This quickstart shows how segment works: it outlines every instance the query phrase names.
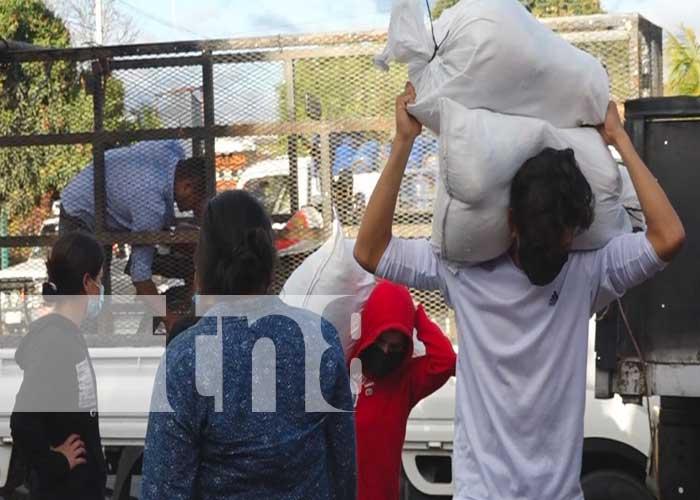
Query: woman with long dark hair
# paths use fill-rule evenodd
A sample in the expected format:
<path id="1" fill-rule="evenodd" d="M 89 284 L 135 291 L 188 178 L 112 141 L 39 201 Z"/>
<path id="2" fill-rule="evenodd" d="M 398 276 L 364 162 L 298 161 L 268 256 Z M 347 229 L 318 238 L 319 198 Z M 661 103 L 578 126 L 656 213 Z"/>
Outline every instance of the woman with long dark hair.
<path id="1" fill-rule="evenodd" d="M 53 247 L 47 263 L 48 282 L 44 284 L 44 299 L 53 305 L 53 311 L 33 322 L 15 354 L 15 359 L 23 371 L 23 379 L 11 418 L 13 445 L 28 467 L 28 480 L 32 500 L 104 500 L 106 471 L 98 423 L 96 380 L 86 343 L 79 327 L 85 318 L 97 316 L 103 300 L 102 273 L 104 259 L 101 247 L 90 235 L 78 232 L 60 238 Z"/>
<path id="2" fill-rule="evenodd" d="M 318 316 L 286 305 L 277 297 L 267 295 L 274 276 L 276 253 L 271 222 L 260 202 L 244 191 L 227 191 L 212 199 L 205 210 L 196 257 L 196 278 L 200 300 L 209 306 L 202 319 L 171 341 L 157 376 L 144 453 L 142 500 L 229 499 L 356 499 L 355 441 L 352 402 L 347 371 L 336 330 Z M 326 407 L 313 400 L 313 384 L 319 385 Z M 319 363 L 308 362 L 316 357 Z"/>

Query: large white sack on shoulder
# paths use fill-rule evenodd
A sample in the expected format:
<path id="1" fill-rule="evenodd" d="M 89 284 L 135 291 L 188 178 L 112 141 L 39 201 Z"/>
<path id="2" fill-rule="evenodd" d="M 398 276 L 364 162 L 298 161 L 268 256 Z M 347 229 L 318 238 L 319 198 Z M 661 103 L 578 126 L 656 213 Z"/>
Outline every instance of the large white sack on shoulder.
<path id="1" fill-rule="evenodd" d="M 470 108 L 485 108 L 498 112 L 540 118 L 560 127 L 574 127 L 583 124 L 603 123 L 609 100 L 609 81 L 603 65 L 592 56 L 576 48 L 536 19 L 516 0 L 463 0 L 444 12 L 434 24 L 436 41 L 442 45 L 433 58 L 435 45 L 426 22 L 426 8 L 422 0 L 394 0 L 390 22 L 388 42 L 383 52 L 374 59 L 378 67 L 385 68 L 393 61 L 409 64 L 409 78 L 416 88 L 418 102 L 409 108 L 412 114 L 435 133 L 440 134 L 439 99 L 446 96 Z"/>
<path id="2" fill-rule="evenodd" d="M 591 228 L 574 241 L 573 250 L 588 250 L 600 248 L 617 235 L 631 231 L 631 225 L 621 202 L 622 181 L 618 167 L 598 132 L 592 128 L 557 129 L 543 120 L 494 113 L 487 110 L 470 110 L 449 99 L 442 99 L 440 105 L 442 120 L 442 133 L 440 137 L 440 177 L 434 211 L 432 241 L 443 258 L 452 261 L 476 264 L 496 258 L 508 249 L 511 243 L 507 214 L 512 179 L 523 164 L 547 147 L 558 149 L 572 148 L 581 169 L 588 181 L 596 198 L 595 219 Z"/>
<path id="3" fill-rule="evenodd" d="M 360 335 L 360 314 L 375 285 L 374 276 L 362 269 L 355 260 L 353 254 L 355 241 L 345 239 L 341 224 L 335 219 L 331 238 L 301 264 L 287 280 L 280 295 L 281 299 L 291 306 L 307 309 L 320 315 L 333 324 L 338 332 L 345 356 L 348 360 Z"/>
<path id="4" fill-rule="evenodd" d="M 503 253 L 510 240 L 510 231 L 507 219 L 498 208 L 502 206 L 501 191 L 495 191 L 492 195 L 494 199 L 490 203 L 472 204 L 465 203 L 450 196 L 441 177 L 438 182 L 433 215 L 431 242 L 438 254 L 447 260 L 471 264 L 476 264 L 490 260 Z"/>

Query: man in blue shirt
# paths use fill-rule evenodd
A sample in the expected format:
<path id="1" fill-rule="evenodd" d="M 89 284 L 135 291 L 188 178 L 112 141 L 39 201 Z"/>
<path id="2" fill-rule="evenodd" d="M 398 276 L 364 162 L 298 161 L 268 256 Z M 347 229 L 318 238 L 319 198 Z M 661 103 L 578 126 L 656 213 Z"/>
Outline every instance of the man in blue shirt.
<path id="1" fill-rule="evenodd" d="M 109 150 L 105 154 L 106 211 L 105 218 L 106 228 L 112 231 L 144 232 L 159 231 L 173 226 L 175 222 L 174 205 L 182 212 L 193 211 L 198 217 L 206 197 L 205 168 L 203 159 L 197 158 L 185 159 L 185 151 L 178 140 L 168 140 L 136 143 L 127 147 Z M 63 191 L 61 196 L 62 206 L 59 227 L 60 234 L 74 230 L 95 231 L 94 180 L 94 166 L 91 164 L 77 174 Z M 159 295 L 152 278 L 155 252 L 155 247 L 146 245 L 132 245 L 129 273 L 138 295 L 151 296 Z"/>

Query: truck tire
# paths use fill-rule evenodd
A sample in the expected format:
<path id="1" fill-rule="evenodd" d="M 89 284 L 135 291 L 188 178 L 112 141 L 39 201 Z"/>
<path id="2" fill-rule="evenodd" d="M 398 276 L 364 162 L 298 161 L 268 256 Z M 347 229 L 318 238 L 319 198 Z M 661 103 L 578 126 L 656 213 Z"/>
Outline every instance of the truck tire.
<path id="1" fill-rule="evenodd" d="M 655 500 L 655 498 L 643 483 L 626 473 L 614 470 L 600 470 L 588 474 L 582 478 L 581 484 L 585 500 Z"/>
<path id="2" fill-rule="evenodd" d="M 131 493 L 133 478 L 140 469 L 143 456 L 143 448 L 139 447 L 125 447 L 121 452 L 119 462 L 116 473 L 115 483 L 111 498 L 113 500 L 132 500 Z"/>
<path id="3" fill-rule="evenodd" d="M 403 470 L 402 471 L 400 481 L 400 500 L 451 500 L 451 497 L 427 495 L 419 491 L 413 486 Z"/>

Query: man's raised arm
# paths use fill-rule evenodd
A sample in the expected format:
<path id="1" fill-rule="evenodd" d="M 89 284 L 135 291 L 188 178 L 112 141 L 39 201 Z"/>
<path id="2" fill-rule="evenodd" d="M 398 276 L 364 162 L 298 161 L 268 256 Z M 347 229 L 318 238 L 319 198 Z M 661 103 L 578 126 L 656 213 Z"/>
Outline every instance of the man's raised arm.
<path id="1" fill-rule="evenodd" d="M 600 129 L 601 134 L 606 142 L 616 148 L 620 154 L 628 170 L 639 199 L 647 225 L 647 237 L 659 258 L 666 262 L 670 262 L 681 249 L 685 241 L 685 231 L 681 221 L 661 186 L 640 157 L 623 126 L 615 103 L 610 102 L 605 123 Z"/>
<path id="2" fill-rule="evenodd" d="M 408 113 L 408 105 L 415 102 L 416 94 L 412 84 L 407 83 L 405 90 L 396 100 L 396 132 L 389 159 L 369 200 L 358 235 L 354 251 L 354 255 L 358 263 L 369 272 L 374 273 L 391 239 L 393 218 L 403 176 L 414 142 L 422 130 L 421 124 Z"/>

